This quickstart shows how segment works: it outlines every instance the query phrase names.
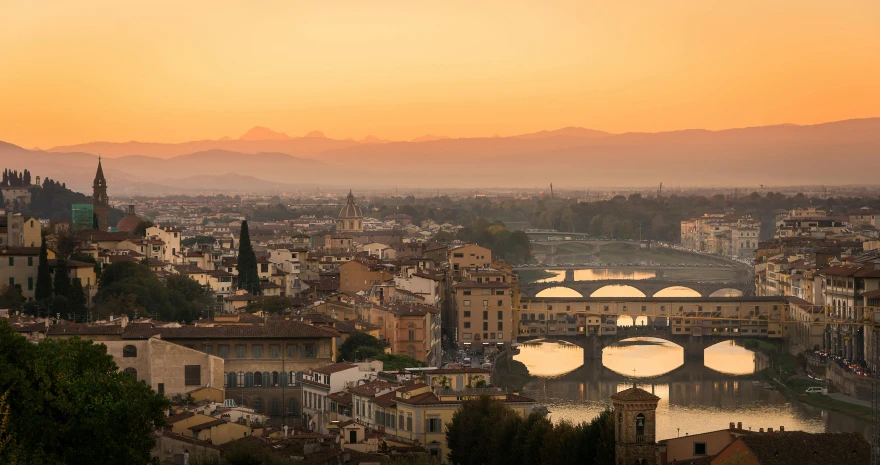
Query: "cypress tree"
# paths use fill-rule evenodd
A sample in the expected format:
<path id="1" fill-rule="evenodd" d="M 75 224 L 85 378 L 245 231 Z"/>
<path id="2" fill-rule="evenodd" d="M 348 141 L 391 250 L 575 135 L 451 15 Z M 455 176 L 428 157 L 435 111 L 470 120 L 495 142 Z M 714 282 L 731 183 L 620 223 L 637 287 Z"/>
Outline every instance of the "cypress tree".
<path id="1" fill-rule="evenodd" d="M 52 278 L 50 273 L 47 255 L 47 248 L 45 238 L 43 238 L 39 254 L 38 271 L 35 292 L 35 298 L 38 300 L 42 300 L 50 298 L 52 293 Z"/>
<path id="2" fill-rule="evenodd" d="M 86 299 L 80 278 L 74 278 L 71 280 L 69 301 L 68 300 L 69 310 L 79 316 L 84 315 L 86 306 Z"/>
<path id="3" fill-rule="evenodd" d="M 65 260 L 61 259 L 57 259 L 57 266 L 55 272 L 53 289 L 55 296 L 68 298 L 70 293 L 71 284 L 69 275 Z"/>
<path id="4" fill-rule="evenodd" d="M 261 294 L 261 289 L 257 266 L 256 256 L 251 244 L 249 236 L 248 224 L 246 220 L 242 222 L 239 242 L 238 261 L 236 269 L 238 273 L 238 285 L 239 289 L 244 289 L 252 294 L 257 295 Z"/>

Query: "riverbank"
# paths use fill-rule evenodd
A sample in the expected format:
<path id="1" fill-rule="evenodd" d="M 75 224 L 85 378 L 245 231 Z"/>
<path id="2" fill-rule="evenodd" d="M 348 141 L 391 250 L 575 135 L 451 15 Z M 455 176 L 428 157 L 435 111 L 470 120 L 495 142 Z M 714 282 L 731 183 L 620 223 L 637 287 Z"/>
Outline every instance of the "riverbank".
<path id="1" fill-rule="evenodd" d="M 834 396 L 829 396 L 818 394 L 805 394 L 806 389 L 810 387 L 828 387 L 806 376 L 802 371 L 803 364 L 795 357 L 789 354 L 783 354 L 775 353 L 775 346 L 772 353 L 768 353 L 769 347 L 760 347 L 755 350 L 769 356 L 771 361 L 771 366 L 762 371 L 763 376 L 770 380 L 780 393 L 788 399 L 828 411 L 833 411 L 867 422 L 872 422 L 872 413 L 870 407 L 866 407 L 855 399 L 851 400 L 840 398 L 846 394 L 838 394 Z"/>

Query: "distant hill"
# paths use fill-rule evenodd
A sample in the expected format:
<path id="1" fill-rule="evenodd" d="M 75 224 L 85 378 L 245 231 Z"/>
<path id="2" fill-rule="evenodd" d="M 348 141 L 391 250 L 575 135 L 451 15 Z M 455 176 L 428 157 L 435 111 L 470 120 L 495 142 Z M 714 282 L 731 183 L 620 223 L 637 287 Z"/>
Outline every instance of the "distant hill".
<path id="1" fill-rule="evenodd" d="M 62 148 L 34 152 L 9 144 L 0 144 L 0 161 L 8 167 L 65 179 L 76 189 L 89 190 L 97 157 L 83 152 L 115 153 L 119 158 L 104 158 L 111 195 L 120 195 L 119 189 L 170 186 L 184 190 L 223 188 L 223 177 L 233 172 L 241 177 L 233 184 L 249 191 L 276 191 L 282 185 L 295 189 L 307 185 L 327 185 L 356 188 L 401 187 L 455 187 L 474 188 L 543 186 L 551 183 L 572 188 L 657 185 L 698 186 L 877 184 L 876 173 L 880 167 L 880 118 L 867 118 L 812 125 L 779 125 L 714 131 L 698 129 L 652 133 L 611 134 L 583 128 L 566 128 L 508 137 L 464 138 L 452 139 L 427 136 L 418 142 L 363 143 L 318 137 L 304 137 L 287 140 L 252 140 L 202 141 L 177 144 L 95 143 L 69 147 L 71 153 L 58 153 Z M 214 186 L 193 186 L 197 183 L 218 183 Z"/>
<path id="2" fill-rule="evenodd" d="M 258 126 L 249 130 L 238 139 L 241 140 L 288 140 L 293 138 L 284 133 L 273 131 L 267 128 Z"/>
<path id="3" fill-rule="evenodd" d="M 92 196 L 70 190 L 60 182 L 44 181 L 41 186 L 34 185 L 29 187 L 31 194 L 31 203 L 17 212 L 27 216 L 31 216 L 41 219 L 49 219 L 55 221 L 71 221 L 72 212 L 71 208 L 73 204 L 92 204 Z M 110 225 L 114 225 L 126 214 L 121 210 L 110 208 Z"/>

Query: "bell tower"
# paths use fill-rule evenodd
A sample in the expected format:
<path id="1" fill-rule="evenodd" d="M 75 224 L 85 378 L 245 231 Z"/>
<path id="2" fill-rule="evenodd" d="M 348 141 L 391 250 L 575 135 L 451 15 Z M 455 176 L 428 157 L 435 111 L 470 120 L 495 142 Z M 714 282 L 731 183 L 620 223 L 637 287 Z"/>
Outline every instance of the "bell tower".
<path id="1" fill-rule="evenodd" d="M 656 465 L 656 410 L 660 398 L 634 385 L 633 387 L 617 393 L 611 396 L 613 410 L 616 440 L 616 465 Z"/>
<path id="2" fill-rule="evenodd" d="M 109 200 L 107 194 L 107 184 L 103 172 L 101 162 L 101 157 L 99 156 L 97 169 L 93 185 L 93 209 L 95 217 L 95 229 L 102 231 L 109 231 Z"/>

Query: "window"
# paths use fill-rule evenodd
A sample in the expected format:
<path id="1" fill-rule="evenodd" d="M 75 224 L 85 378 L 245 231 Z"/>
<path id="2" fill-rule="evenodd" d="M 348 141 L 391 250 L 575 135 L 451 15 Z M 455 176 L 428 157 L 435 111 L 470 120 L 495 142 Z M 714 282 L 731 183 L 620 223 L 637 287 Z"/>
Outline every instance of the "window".
<path id="1" fill-rule="evenodd" d="M 408 330 L 408 338 L 407 340 L 411 341 L 415 340 L 415 331 L 413 330 Z"/>
<path id="2" fill-rule="evenodd" d="M 693 455 L 698 456 L 703 456 L 707 455 L 707 444 L 704 442 L 694 442 L 693 445 Z"/>
<path id="3" fill-rule="evenodd" d="M 497 327 L 498 331 L 502 331 L 503 329 L 503 322 L 499 321 L 497 324 Z"/>
<path id="4" fill-rule="evenodd" d="M 462 334 L 463 338 L 463 340 L 471 340 L 472 338 L 472 334 L 468 332 L 466 332 Z"/>
<path id="5" fill-rule="evenodd" d="M 469 295 L 467 296 L 471 295 L 471 291 L 470 289 L 467 289 L 463 290 L 463 295 Z"/>
<path id="6" fill-rule="evenodd" d="M 8 259 L 8 262 L 9 266 L 14 266 L 14 257 L 10 256 Z"/>
<path id="7" fill-rule="evenodd" d="M 407 414 L 406 425 L 406 430 L 411 432 L 412 430 L 412 414 L 410 413 Z"/>
<path id="8" fill-rule="evenodd" d="M 488 322 L 483 322 L 483 331 L 487 331 L 488 329 Z"/>
<path id="9" fill-rule="evenodd" d="M 256 413 L 263 413 L 263 401 L 261 397 L 256 397 L 256 395 L 253 399 L 253 403 L 254 403 L 253 407 Z"/>
<path id="10" fill-rule="evenodd" d="M 33 277 L 28 277 L 28 291 L 33 290 L 33 283 L 34 285 Z"/>
<path id="11" fill-rule="evenodd" d="M 504 337 L 503 338 L 503 333 L 501 332 L 499 332 L 497 337 L 499 338 L 497 339 L 503 339 Z"/>
<path id="12" fill-rule="evenodd" d="M 502 290 L 497 290 L 495 293 L 495 295 L 505 295 L 505 292 Z"/>
<path id="13" fill-rule="evenodd" d="M 33 266 L 33 257 L 28 257 L 28 266 Z"/>
<path id="14" fill-rule="evenodd" d="M 297 406 L 295 398 L 289 398 L 287 404 L 287 415 L 296 415 L 297 413 Z"/>
<path id="15" fill-rule="evenodd" d="M 254 372 L 253 375 L 253 386 L 260 387 L 264 386 L 263 381 L 263 376 L 261 372 Z"/>
<path id="16" fill-rule="evenodd" d="M 505 319 L 503 317 L 503 311 L 498 311 L 497 314 L 497 319 L 501 320 Z"/>
<path id="17" fill-rule="evenodd" d="M 465 318 L 469 318 L 471 316 L 471 312 L 469 311 L 464 311 L 463 315 Z"/>
<path id="18" fill-rule="evenodd" d="M 133 378 L 137 379 L 137 371 L 135 368 L 129 367 L 124 370 L 124 373 L 131 375 Z"/>
<path id="19" fill-rule="evenodd" d="M 488 320 L 488 313 L 490 312 L 486 311 L 483 311 L 483 320 Z"/>
<path id="20" fill-rule="evenodd" d="M 247 354 L 247 350 L 246 345 L 236 345 L 235 347 L 236 353 L 236 357 L 240 359 L 242 359 L 246 358 Z"/>
<path id="21" fill-rule="evenodd" d="M 280 357 L 280 346 L 278 345 L 269 345 L 269 352 L 270 358 L 275 359 L 281 358 Z"/>
<path id="22" fill-rule="evenodd" d="M 464 300 L 463 302 L 463 306 L 466 307 L 470 307 L 471 305 L 471 301 L 469 300 Z"/>
<path id="23" fill-rule="evenodd" d="M 503 306 L 503 302 L 502 300 L 498 300 L 497 302 L 497 306 L 499 306 L 499 307 Z"/>
<path id="24" fill-rule="evenodd" d="M 229 355 L 229 345 L 223 344 L 222 345 L 218 345 L 218 356 L 224 359 L 228 359 Z"/>
<path id="25" fill-rule="evenodd" d="M 442 433 L 442 422 L 440 418 L 429 418 L 427 421 L 427 433 Z"/>
<path id="26" fill-rule="evenodd" d="M 290 358 L 296 358 L 297 356 L 297 345 L 293 344 L 290 344 L 286 346 L 287 351 L 287 357 Z"/>
<path id="27" fill-rule="evenodd" d="M 489 303 L 489 301 L 487 300 L 483 300 L 483 308 L 488 307 Z"/>
<path id="28" fill-rule="evenodd" d="M 201 372 L 201 365 L 185 365 L 185 386 L 200 386 L 201 384 L 200 378 Z"/>
<path id="29" fill-rule="evenodd" d="M 317 357 L 317 353 L 316 346 L 315 344 L 304 344 L 303 347 L 303 357 L 306 358 L 315 358 Z"/>
<path id="30" fill-rule="evenodd" d="M 646 442 L 644 435 L 645 435 L 645 414 L 640 413 L 635 417 L 636 439 L 636 443 L 642 443 Z"/>
<path id="31" fill-rule="evenodd" d="M 131 345 L 126 345 L 123 349 L 123 358 L 137 357 L 137 349 L 135 346 Z"/>
<path id="32" fill-rule="evenodd" d="M 228 372 L 226 375 L 225 380 L 225 387 L 229 387 L 233 388 L 236 387 L 237 383 L 237 378 L 236 373 L 232 372 Z"/>
<path id="33" fill-rule="evenodd" d="M 263 357 L 263 346 L 261 345 L 253 345 L 252 348 L 252 355 L 254 359 L 258 359 Z"/>
<path id="34" fill-rule="evenodd" d="M 467 321 L 465 322 L 464 323 L 464 328 L 468 329 L 469 328 L 471 327 L 471 322 Z"/>

